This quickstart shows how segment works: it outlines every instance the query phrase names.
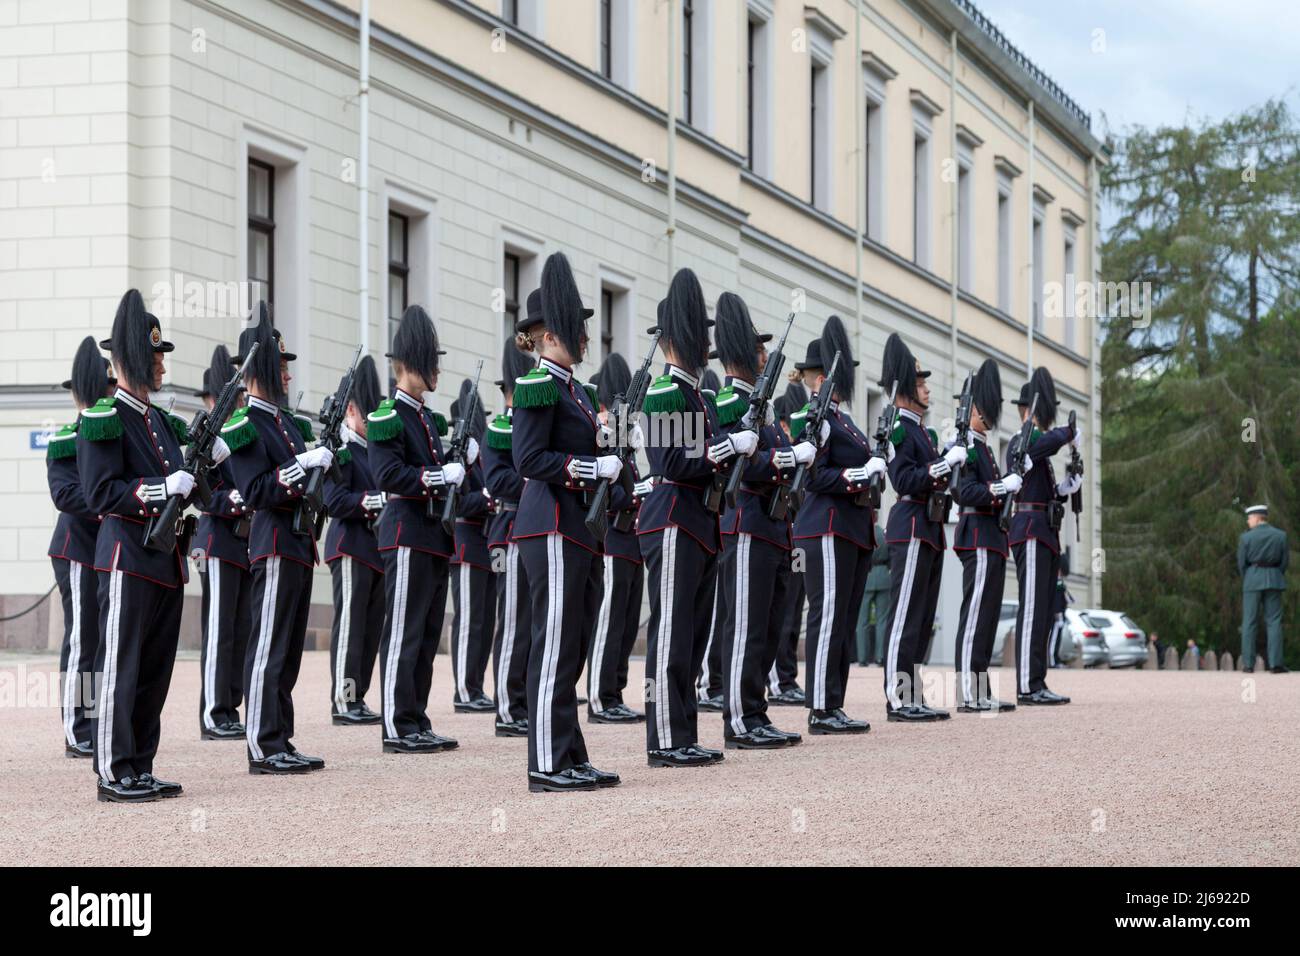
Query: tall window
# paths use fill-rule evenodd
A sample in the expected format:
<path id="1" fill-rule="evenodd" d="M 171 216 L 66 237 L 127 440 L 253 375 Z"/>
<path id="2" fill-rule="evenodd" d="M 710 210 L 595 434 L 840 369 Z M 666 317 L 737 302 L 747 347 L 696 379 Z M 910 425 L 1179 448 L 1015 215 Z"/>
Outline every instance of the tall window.
<path id="1" fill-rule="evenodd" d="M 615 294 L 612 289 L 601 287 L 601 331 L 600 335 L 601 347 L 600 355 L 602 361 L 609 356 L 614 349 L 614 314 Z"/>
<path id="2" fill-rule="evenodd" d="M 998 260 L 997 283 L 997 306 L 1003 313 L 1011 314 L 1011 291 L 1012 278 L 1011 273 L 1011 196 L 1009 190 L 1000 188 L 997 203 L 997 250 Z"/>
<path id="3" fill-rule="evenodd" d="M 248 253 L 248 277 L 253 301 L 262 300 L 274 306 L 274 189 L 275 169 L 270 164 L 250 158 L 248 162 L 248 216 L 247 231 Z"/>
<path id="4" fill-rule="evenodd" d="M 1075 238 L 1072 232 L 1065 239 L 1063 254 L 1064 266 L 1064 283 L 1063 287 L 1064 313 L 1063 343 L 1068 348 L 1074 348 L 1076 308 Z"/>
<path id="5" fill-rule="evenodd" d="M 390 347 L 402 315 L 409 304 L 410 261 L 409 240 L 410 222 L 407 216 L 390 211 L 388 222 L 389 235 L 388 290 L 388 318 Z"/>
<path id="6" fill-rule="evenodd" d="M 746 123 L 747 135 L 747 164 L 749 169 L 754 170 L 755 140 L 755 97 L 756 93 L 755 76 L 756 35 L 761 25 L 752 20 L 747 20 L 747 63 L 746 67 L 747 111 Z"/>
<path id="7" fill-rule="evenodd" d="M 682 75 L 682 116 L 687 124 L 693 123 L 693 94 L 694 90 L 693 77 L 694 60 L 693 56 L 694 36 L 694 9 L 693 0 L 683 0 L 682 43 L 683 68 Z"/>
<path id="8" fill-rule="evenodd" d="M 811 67 L 810 78 L 810 136 L 809 140 L 810 148 L 810 202 L 816 203 L 818 188 L 818 86 L 819 66 L 814 62 Z"/>
<path id="9" fill-rule="evenodd" d="M 503 272 L 505 340 L 509 341 L 514 338 L 520 314 L 520 257 L 516 254 L 507 251 L 504 255 Z"/>
<path id="10" fill-rule="evenodd" d="M 600 0 L 600 54 L 601 74 L 611 80 L 613 76 L 612 61 L 612 44 L 613 24 L 612 0 Z"/>
<path id="11" fill-rule="evenodd" d="M 913 262 L 928 269 L 930 263 L 930 193 L 931 173 L 929 161 L 929 139 L 917 133 L 914 137 L 913 162 L 914 167 L 913 188 Z"/>
<path id="12" fill-rule="evenodd" d="M 505 21 L 514 25 L 519 25 L 519 0 L 503 0 L 502 5 L 502 17 Z"/>
<path id="13" fill-rule="evenodd" d="M 971 184 L 972 176 L 970 165 L 959 162 L 957 188 L 957 221 L 955 225 L 957 232 L 957 274 L 959 287 L 970 292 L 972 280 L 973 239 L 972 188 Z"/>

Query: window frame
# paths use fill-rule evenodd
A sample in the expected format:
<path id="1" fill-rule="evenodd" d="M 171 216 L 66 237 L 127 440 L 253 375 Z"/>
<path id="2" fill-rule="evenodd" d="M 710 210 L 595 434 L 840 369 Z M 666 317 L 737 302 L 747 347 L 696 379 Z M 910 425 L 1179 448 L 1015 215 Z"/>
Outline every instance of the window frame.
<path id="1" fill-rule="evenodd" d="M 275 192 L 276 166 L 272 163 L 249 156 L 247 160 L 247 173 L 250 180 L 254 168 L 265 170 L 267 179 L 267 217 L 253 212 L 252 205 L 252 194 L 250 189 L 247 215 L 246 230 L 247 277 L 250 282 L 256 282 L 265 287 L 265 295 L 261 297 L 273 308 L 275 300 Z M 253 261 L 252 233 L 264 234 L 267 245 L 267 277 L 254 277 L 252 273 Z"/>

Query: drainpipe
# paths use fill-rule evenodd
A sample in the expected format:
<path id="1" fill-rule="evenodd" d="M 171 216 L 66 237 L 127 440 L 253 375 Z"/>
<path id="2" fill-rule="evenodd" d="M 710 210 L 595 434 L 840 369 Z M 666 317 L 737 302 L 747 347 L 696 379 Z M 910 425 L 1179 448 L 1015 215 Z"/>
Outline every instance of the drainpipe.
<path id="1" fill-rule="evenodd" d="M 361 0 L 360 17 L 359 104 L 359 147 L 358 180 L 359 215 L 358 228 L 359 251 L 358 316 L 362 354 L 369 354 L 370 349 L 368 234 L 369 219 L 368 215 L 369 93 L 370 71 L 370 0 Z"/>
<path id="2" fill-rule="evenodd" d="M 865 99 L 861 60 L 862 47 L 861 38 L 861 24 L 863 13 L 861 0 L 854 0 L 854 17 L 855 145 L 855 187 L 854 192 L 856 205 L 855 224 L 855 335 L 854 350 L 860 361 L 864 358 L 862 345 L 864 320 L 862 287 L 863 269 L 864 198 L 865 130 Z M 864 387 L 861 391 L 861 407 L 858 411 L 860 421 L 866 422 L 869 396 Z"/>
<path id="3" fill-rule="evenodd" d="M 668 101 L 667 120 L 667 157 L 668 167 L 666 240 L 667 244 L 667 277 L 666 284 L 670 284 L 675 270 L 676 190 L 676 167 L 675 162 L 677 117 L 679 92 L 678 83 L 678 65 L 676 53 L 676 37 L 679 19 L 678 0 L 669 0 L 668 5 L 669 22 L 667 52 Z"/>
<path id="4" fill-rule="evenodd" d="M 1034 364 L 1034 337 L 1033 314 L 1035 290 L 1034 285 L 1034 243 L 1033 234 L 1035 201 L 1034 194 L 1035 150 L 1035 106 L 1032 98 L 1029 102 L 1028 165 L 1027 185 L 1028 189 L 1028 231 L 1027 236 L 1028 260 L 1028 281 L 1029 299 L 1027 305 L 1027 375 L 1032 375 Z"/>

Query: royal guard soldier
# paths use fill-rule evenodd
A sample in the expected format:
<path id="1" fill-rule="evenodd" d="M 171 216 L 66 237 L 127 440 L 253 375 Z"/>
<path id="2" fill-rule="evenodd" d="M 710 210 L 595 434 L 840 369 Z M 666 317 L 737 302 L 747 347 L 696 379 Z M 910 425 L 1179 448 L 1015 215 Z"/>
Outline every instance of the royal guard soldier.
<path id="1" fill-rule="evenodd" d="M 244 667 L 248 640 L 252 625 L 252 578 L 249 566 L 249 539 L 251 516 L 235 483 L 229 460 L 215 469 L 209 482 L 213 496 L 202 504 L 191 551 L 199 571 L 202 588 L 202 643 L 200 661 L 200 740 L 244 740 L 246 726 L 240 721 L 238 708 L 243 696 Z M 223 344 L 214 349 L 199 395 L 210 412 L 233 369 L 230 353 Z"/>
<path id="2" fill-rule="evenodd" d="M 807 441 L 793 445 L 775 421 L 775 412 L 770 403 L 759 421 L 750 402 L 757 380 L 769 361 L 765 344 L 773 335 L 756 331 L 744 300 L 732 293 L 722 293 L 715 308 L 715 351 L 711 356 L 721 361 L 728 377 L 716 401 L 719 428 L 725 432 L 748 429 L 759 434 L 758 450 L 752 457 L 735 461 L 732 468 L 744 468 L 734 501 L 727 502 L 721 523 L 723 550 L 719 563 L 717 591 L 725 613 L 715 638 L 719 645 L 725 746 L 730 749 L 777 749 L 800 743 L 802 735 L 775 728 L 767 715 L 766 678 L 775 663 L 791 577 L 791 523 L 788 516 L 770 517 L 771 502 L 778 489 L 792 479 L 798 463 L 812 463 L 817 449 Z"/>
<path id="3" fill-rule="evenodd" d="M 101 518 L 88 504 L 81 485 L 77 460 L 77 434 L 84 411 L 110 395 L 116 380 L 109 376 L 110 364 L 101 355 L 93 337 L 84 338 L 74 358 L 71 377 L 62 387 L 70 391 L 78 410 L 78 419 L 51 436 L 47 449 L 47 482 L 58 516 L 48 551 L 63 607 L 63 637 L 60 648 L 61 702 L 66 757 L 93 758 L 94 750 L 91 740 L 91 718 L 87 704 L 92 703 L 94 664 L 98 642 L 99 616 L 95 551 Z"/>
<path id="4" fill-rule="evenodd" d="M 1015 704 L 995 698 L 990 684 L 989 667 L 1000 616 L 1005 580 L 1005 568 L 1009 555 L 1006 533 L 999 527 L 999 515 L 1005 498 L 1021 490 L 1022 478 L 1015 474 L 1003 475 L 990 443 L 996 434 L 1003 404 L 1000 374 L 997 362 L 989 358 L 976 371 L 971 386 L 970 444 L 954 496 L 961 509 L 952 547 L 963 567 L 963 594 L 957 632 L 954 662 L 958 680 L 958 712 L 979 713 L 1015 710 Z"/>
<path id="5" fill-rule="evenodd" d="M 587 626 L 595 619 L 601 576 L 600 544 L 585 524 L 590 495 L 602 480 L 615 481 L 621 472 L 621 460 L 605 448 L 595 405 L 587 389 L 574 378 L 573 367 L 581 362 L 587 346 L 586 321 L 593 312 L 583 306 L 569 263 L 562 253 L 553 253 L 544 264 L 537 311 L 530 304 L 521 332 L 525 346 L 539 354 L 539 365 L 514 383 L 511 443 L 513 462 L 525 482 L 512 533 L 526 570 L 531 593 L 532 627 L 527 686 L 529 747 L 528 784 L 530 792 L 582 791 L 619 784 L 619 775 L 596 769 L 590 762 L 578 718 L 577 682 L 586 657 Z M 615 487 L 612 499 L 618 505 L 620 488 Z"/>
<path id="6" fill-rule="evenodd" d="M 501 368 L 502 378 L 495 382 L 501 390 L 506 409 L 488 423 L 482 456 L 484 486 L 491 497 L 491 512 L 486 524 L 486 536 L 496 578 L 497 609 L 492 648 L 496 713 L 495 734 L 499 737 L 528 737 L 527 673 L 531 633 L 531 593 L 518 545 L 511 538 L 525 482 L 515 467 L 512 455 L 513 396 L 516 380 L 529 374 L 535 363 L 511 338 L 504 346 Z M 534 314 L 531 323 L 527 314 L 520 321 L 524 328 L 541 323 L 540 293 L 528 297 L 528 310 Z"/>
<path id="7" fill-rule="evenodd" d="M 486 525 L 491 507 L 490 493 L 486 491 L 482 461 L 477 456 L 468 470 L 458 504 L 454 530 L 455 551 L 450 563 L 450 582 L 453 605 L 451 636 L 454 687 L 453 706 L 457 712 L 492 714 L 496 712 L 496 704 L 484 691 L 485 676 L 492 650 L 496 609 L 496 577 L 492 571 Z M 467 425 L 476 451 L 485 435 L 486 416 L 481 399 L 476 397 L 474 413 Z M 465 378 L 450 409 L 453 421 L 466 413 L 474 387 L 474 382 Z"/>
<path id="8" fill-rule="evenodd" d="M 341 436 L 344 442 L 337 455 L 337 476 L 327 475 L 325 482 L 325 506 L 331 519 L 325 542 L 325 560 L 331 572 L 334 609 L 330 650 L 331 672 L 331 721 L 337 726 L 377 725 L 382 717 L 366 704 L 383 629 L 385 593 L 384 562 L 379 552 L 375 528 L 387 500 L 372 472 L 369 461 L 367 416 L 378 408 L 382 394 L 374 357 L 363 355 L 357 363 Z"/>
<path id="9" fill-rule="evenodd" d="M 805 707 L 806 696 L 798 681 L 798 645 L 804 626 L 806 595 L 803 573 L 792 573 L 786 601 L 781 611 L 782 625 L 775 662 L 768 675 L 768 704 L 775 706 Z M 791 433 L 792 416 L 802 412 L 809 399 L 808 391 L 800 382 L 791 381 L 778 401 L 776 413 L 779 426 L 788 438 Z M 792 520 L 797 511 L 797 502 L 790 500 L 789 511 Z M 798 375 L 797 370 L 792 370 L 790 375 Z"/>
<path id="10" fill-rule="evenodd" d="M 166 550 L 150 547 L 145 541 L 170 497 L 179 497 L 183 509 L 192 497 L 196 478 L 183 469 L 180 435 L 185 423 L 152 406 L 149 395 L 160 388 L 166 370 L 163 356 L 175 347 L 163 339 L 158 319 L 146 311 L 140 292 L 132 288 L 120 299 L 110 338 L 99 345 L 109 350 L 119 379 L 113 394 L 83 411 L 77 434 L 76 466 L 89 510 L 102 517 L 95 550 L 100 616 L 94 671 L 101 679 L 91 726 L 98 799 L 104 802 L 141 802 L 182 795 L 182 785 L 152 776 L 161 730 L 161 713 L 170 683 L 178 641 L 187 571 L 180 537 Z M 216 461 L 224 460 L 230 450 L 219 440 L 213 450 Z"/>
<path id="11" fill-rule="evenodd" d="M 380 648 L 383 742 L 384 753 L 434 753 L 458 748 L 457 740 L 434 733 L 427 712 L 434 660 L 444 623 L 450 559 L 455 543 L 440 521 L 447 488 L 464 484 L 465 465 L 445 460 L 441 437 L 447 430 L 446 418 L 425 406 L 424 395 L 436 389 L 441 355 L 433 322 L 424 308 L 413 304 L 404 311 L 389 354 L 396 386 L 393 395 L 368 416 L 368 462 L 379 489 L 386 494 L 386 502 L 376 530 L 385 569 L 385 632 Z"/>
<path id="12" fill-rule="evenodd" d="M 1040 366 L 1023 387 L 1016 402 L 1023 423 L 1034 406 L 1034 420 L 1025 461 L 1031 465 L 1024 475 L 1007 537 L 1015 559 L 1019 591 L 1016 635 L 1018 704 L 1031 705 L 1058 705 L 1070 703 L 1070 698 L 1051 691 L 1046 684 L 1048 642 L 1053 620 L 1053 597 L 1060 566 L 1059 530 L 1064 516 L 1064 501 L 1081 486 L 1082 477 L 1070 476 L 1057 484 L 1050 459 L 1059 450 L 1072 442 L 1077 448 L 1082 439 L 1079 427 L 1053 427 L 1059 403 L 1050 370 Z M 1008 471 L 1015 449 L 1010 442 L 1007 451 Z"/>
<path id="13" fill-rule="evenodd" d="M 644 583 L 643 563 L 634 523 L 622 531 L 617 525 L 618 511 L 611 511 L 603 548 L 601 600 L 587 663 L 588 685 L 588 720 L 594 723 L 634 723 L 646 720 L 644 713 L 631 708 L 622 699 L 628 681 L 629 660 L 637 635 Z M 607 426 L 616 401 L 630 389 L 632 375 L 626 360 L 617 351 L 606 357 L 595 378 L 600 421 Z M 631 515 L 635 516 L 644 497 L 649 494 L 652 484 L 641 478 L 634 459 L 629 459 L 626 467 L 633 469 L 635 495 Z"/>

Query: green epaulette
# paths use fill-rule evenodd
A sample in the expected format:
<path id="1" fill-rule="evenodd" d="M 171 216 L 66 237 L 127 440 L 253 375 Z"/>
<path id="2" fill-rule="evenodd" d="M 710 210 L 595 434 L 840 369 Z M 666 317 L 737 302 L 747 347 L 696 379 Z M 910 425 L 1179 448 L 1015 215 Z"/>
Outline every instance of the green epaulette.
<path id="1" fill-rule="evenodd" d="M 486 442 L 489 448 L 501 450 L 509 450 L 512 446 L 512 421 L 510 417 L 504 414 L 499 414 L 488 424 Z"/>
<path id="2" fill-rule="evenodd" d="M 901 417 L 895 408 L 893 423 L 889 437 L 890 442 L 896 447 L 900 445 L 904 439 L 905 435 L 905 428 Z"/>
<path id="3" fill-rule="evenodd" d="M 1040 438 L 1042 437 L 1042 431 L 1037 428 L 1033 428 L 1031 431 L 1029 440 L 1030 446 Z"/>
<path id="4" fill-rule="evenodd" d="M 599 410 L 600 406 L 599 398 L 597 388 L 593 383 L 588 382 L 583 384 L 590 398 L 594 408 Z"/>
<path id="5" fill-rule="evenodd" d="M 221 429 L 221 437 L 232 452 L 246 447 L 257 439 L 258 434 L 252 420 L 248 416 L 248 407 L 241 407 L 234 412 Z"/>
<path id="6" fill-rule="evenodd" d="M 47 461 L 76 457 L 76 438 L 78 427 L 77 422 L 63 427 L 54 435 L 50 439 L 47 446 Z"/>
<path id="7" fill-rule="evenodd" d="M 743 416 L 748 404 L 740 394 L 732 386 L 728 385 L 718 392 L 715 401 L 719 425 L 724 426 L 732 424 Z"/>
<path id="8" fill-rule="evenodd" d="M 553 377 L 542 368 L 538 367 L 529 371 L 526 375 L 516 378 L 513 391 L 513 407 L 520 408 L 546 407 L 555 404 L 559 397 L 559 389 Z"/>
<path id="9" fill-rule="evenodd" d="M 102 398 L 89 408 L 84 410 L 81 417 L 80 434 L 89 441 L 100 441 L 120 438 L 123 432 L 123 426 L 115 407 L 115 398 Z"/>
<path id="10" fill-rule="evenodd" d="M 449 431 L 449 426 L 448 419 L 440 413 L 433 411 L 432 415 L 435 425 L 435 430 L 440 437 L 447 435 Z"/>
<path id="11" fill-rule="evenodd" d="M 792 440 L 797 439 L 802 435 L 806 427 L 809 408 L 811 404 L 805 404 L 801 409 L 790 414 L 790 435 Z"/>
<path id="12" fill-rule="evenodd" d="M 290 415 L 299 431 L 304 442 L 312 442 L 316 440 L 316 436 L 313 429 L 311 421 L 308 417 L 288 410 L 284 410 Z"/>
<path id="13" fill-rule="evenodd" d="M 975 464 L 978 460 L 978 453 L 975 442 L 973 442 L 968 446 L 967 455 L 967 464 Z"/>
<path id="14" fill-rule="evenodd" d="M 382 401 L 376 409 L 367 415 L 367 441 L 388 441 L 401 434 L 404 426 L 396 410 L 394 399 L 390 398 Z"/>
<path id="15" fill-rule="evenodd" d="M 347 446 L 343 446 L 335 453 L 335 462 L 341 466 L 350 463 L 352 459 L 352 452 Z"/>
<path id="16" fill-rule="evenodd" d="M 642 410 L 648 414 L 684 411 L 686 407 L 686 401 L 678 383 L 670 374 L 663 374 L 653 380 L 647 391 Z"/>
<path id="17" fill-rule="evenodd" d="M 929 437 L 930 442 L 936 451 L 939 449 L 939 444 L 937 432 L 932 428 L 927 428 L 926 431 Z"/>
<path id="18" fill-rule="evenodd" d="M 180 417 L 170 413 L 166 413 L 168 424 L 181 445 L 188 445 L 189 437 L 189 428 L 187 423 Z"/>

